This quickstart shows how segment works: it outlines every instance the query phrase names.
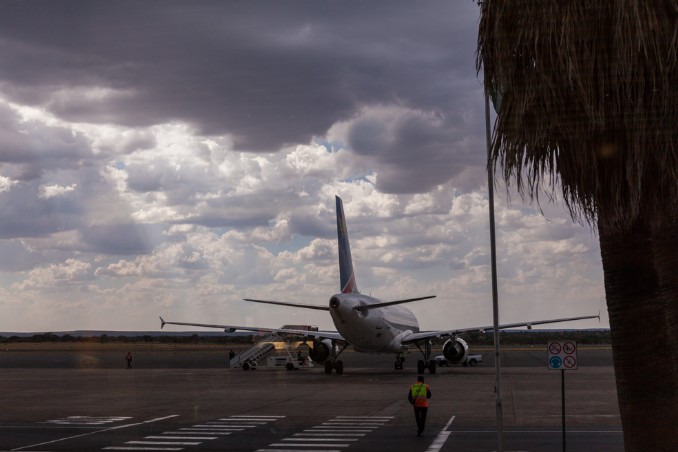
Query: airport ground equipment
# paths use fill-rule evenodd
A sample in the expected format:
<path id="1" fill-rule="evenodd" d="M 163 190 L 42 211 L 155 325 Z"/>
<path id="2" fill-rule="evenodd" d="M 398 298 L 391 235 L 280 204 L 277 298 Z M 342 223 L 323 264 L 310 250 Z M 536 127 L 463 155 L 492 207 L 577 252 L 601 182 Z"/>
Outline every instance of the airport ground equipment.
<path id="1" fill-rule="evenodd" d="M 298 369 L 300 364 L 297 357 L 292 354 L 293 349 L 303 343 L 297 340 L 294 347 L 289 340 L 285 340 L 284 334 L 271 332 L 263 337 L 251 346 L 244 350 L 230 361 L 230 368 L 241 367 L 245 370 L 255 369 L 259 363 L 268 357 L 276 350 L 285 350 L 286 355 L 285 360 L 285 366 L 287 370 Z M 287 330 L 292 329 L 296 330 L 317 331 L 317 326 L 307 325 L 284 325 L 279 330 Z"/>
<path id="2" fill-rule="evenodd" d="M 238 367 L 242 367 L 243 371 L 257 368 L 257 362 L 264 359 L 275 350 L 275 346 L 269 342 L 260 341 L 254 344 L 237 355 L 230 361 L 231 368 Z"/>

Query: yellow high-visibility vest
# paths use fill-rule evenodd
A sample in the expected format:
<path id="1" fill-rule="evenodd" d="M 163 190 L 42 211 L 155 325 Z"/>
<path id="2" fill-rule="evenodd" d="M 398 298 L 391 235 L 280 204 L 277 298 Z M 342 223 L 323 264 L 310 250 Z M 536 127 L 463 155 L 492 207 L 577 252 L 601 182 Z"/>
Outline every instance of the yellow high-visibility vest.
<path id="1" fill-rule="evenodd" d="M 428 402 L 427 394 L 429 389 L 429 385 L 422 383 L 416 383 L 411 386 L 411 394 L 414 401 L 414 407 L 428 407 L 429 403 Z"/>

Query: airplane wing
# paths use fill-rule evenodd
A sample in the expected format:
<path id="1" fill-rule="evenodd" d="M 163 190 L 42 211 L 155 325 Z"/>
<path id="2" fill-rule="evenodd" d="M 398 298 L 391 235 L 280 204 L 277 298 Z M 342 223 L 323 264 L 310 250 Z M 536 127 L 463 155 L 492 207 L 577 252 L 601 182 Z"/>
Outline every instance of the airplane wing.
<path id="1" fill-rule="evenodd" d="M 450 330 L 428 331 L 413 333 L 402 338 L 402 343 L 407 344 L 414 343 L 420 340 L 453 336 L 463 333 L 470 332 L 484 332 L 493 331 L 494 326 L 484 326 L 480 327 L 475 327 Z M 600 320 L 600 314 L 596 315 L 565 318 L 516 323 L 498 325 L 498 329 L 506 329 L 524 327 L 530 329 L 535 325 L 549 324 L 556 323 L 579 320 L 597 318 Z"/>
<path id="2" fill-rule="evenodd" d="M 305 304 L 284 302 L 278 301 L 265 300 L 253 299 L 245 298 L 244 301 L 260 303 L 287 306 L 318 310 L 329 311 L 329 306 L 311 305 Z"/>
<path id="3" fill-rule="evenodd" d="M 160 316 L 161 324 L 161 329 L 167 324 L 173 325 L 192 326 L 222 329 L 226 332 L 247 331 L 263 333 L 282 334 L 307 338 L 322 339 L 329 339 L 333 340 L 346 341 L 338 332 L 324 331 L 314 331 L 291 329 L 251 327 L 236 326 L 230 325 L 206 324 L 198 323 L 176 322 L 166 321 Z"/>

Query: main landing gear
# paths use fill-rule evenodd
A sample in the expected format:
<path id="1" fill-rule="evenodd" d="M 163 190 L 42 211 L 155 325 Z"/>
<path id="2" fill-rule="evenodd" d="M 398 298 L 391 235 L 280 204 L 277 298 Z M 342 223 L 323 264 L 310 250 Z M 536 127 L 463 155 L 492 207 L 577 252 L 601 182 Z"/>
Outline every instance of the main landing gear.
<path id="1" fill-rule="evenodd" d="M 330 352 L 330 358 L 325 361 L 325 374 L 331 374 L 333 369 L 335 370 L 338 375 L 343 374 L 344 367 L 343 365 L 343 361 L 337 359 L 344 350 L 348 345 L 346 342 L 341 349 L 337 351 L 337 346 L 334 340 L 332 344 Z"/>
<path id="2" fill-rule="evenodd" d="M 424 359 L 418 361 L 417 366 L 417 370 L 419 374 L 423 374 L 425 371 L 425 369 L 428 369 L 430 374 L 436 374 L 436 361 L 431 358 L 431 342 L 427 340 L 423 344 L 423 348 L 421 342 L 417 342 L 414 344 L 418 347 L 422 354 Z"/>

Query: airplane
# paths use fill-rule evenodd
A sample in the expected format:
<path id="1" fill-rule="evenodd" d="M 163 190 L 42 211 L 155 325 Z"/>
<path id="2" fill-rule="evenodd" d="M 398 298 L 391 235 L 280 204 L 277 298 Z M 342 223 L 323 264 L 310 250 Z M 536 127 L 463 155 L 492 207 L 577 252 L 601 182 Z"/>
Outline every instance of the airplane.
<path id="1" fill-rule="evenodd" d="M 327 306 L 245 298 L 244 301 L 316 310 L 328 311 L 337 331 L 310 331 L 298 329 L 246 327 L 240 326 L 165 321 L 161 316 L 161 330 L 166 324 L 224 329 L 225 332 L 246 331 L 277 334 L 296 338 L 304 342 L 310 341 L 309 356 L 314 362 L 325 365 L 325 374 L 331 374 L 333 370 L 342 375 L 344 368 L 343 361 L 338 358 L 349 345 L 356 351 L 375 354 L 392 353 L 396 355 L 395 370 L 403 369 L 402 353 L 415 346 L 423 355 L 417 364 L 417 372 L 422 375 L 427 368 L 430 374 L 436 374 L 436 362 L 432 357 L 432 340 L 449 337 L 442 347 L 442 352 L 449 363 L 462 364 L 468 356 L 468 345 L 459 335 L 463 333 L 476 331 L 483 332 L 493 331 L 493 325 L 449 330 L 420 331 L 418 320 L 413 312 L 401 305 L 417 301 L 435 298 L 434 295 L 390 301 L 383 301 L 359 292 L 353 267 L 342 199 L 336 195 L 336 207 L 340 284 L 341 292 L 331 296 Z M 535 325 L 547 324 L 595 318 L 601 319 L 599 314 L 594 315 L 498 325 L 499 329 L 526 327 L 530 329 Z"/>

